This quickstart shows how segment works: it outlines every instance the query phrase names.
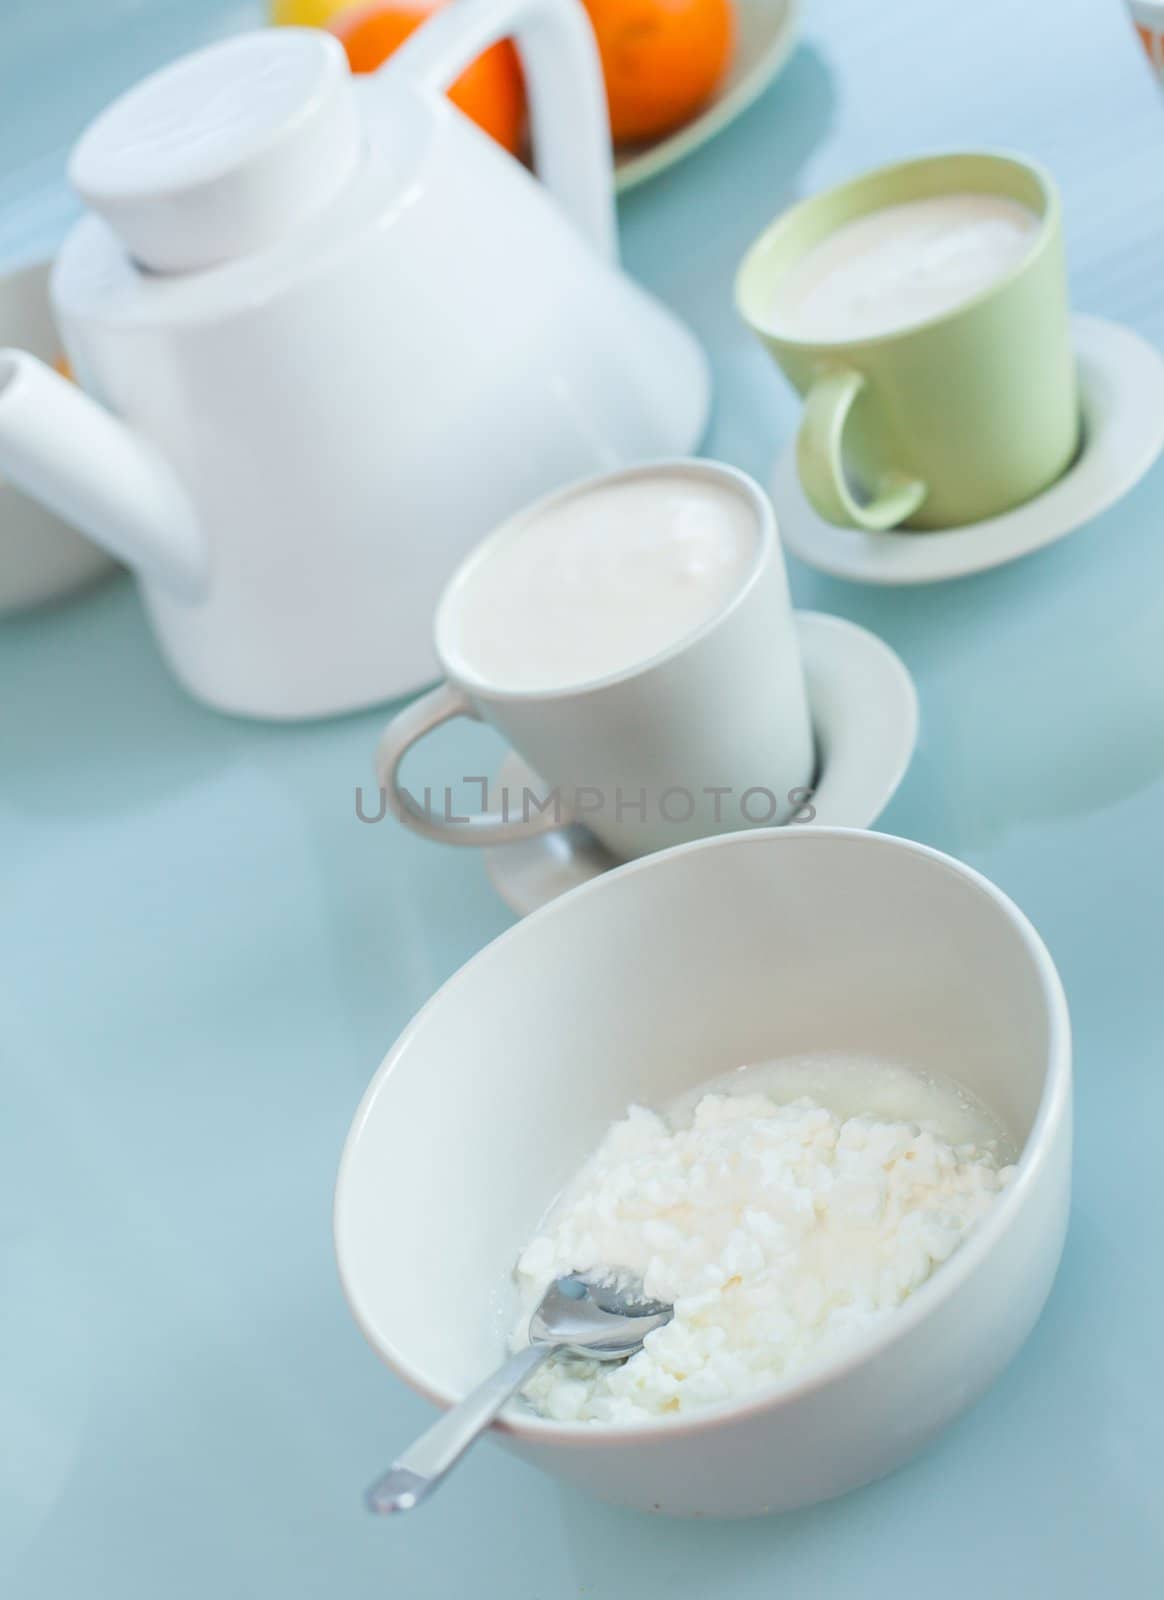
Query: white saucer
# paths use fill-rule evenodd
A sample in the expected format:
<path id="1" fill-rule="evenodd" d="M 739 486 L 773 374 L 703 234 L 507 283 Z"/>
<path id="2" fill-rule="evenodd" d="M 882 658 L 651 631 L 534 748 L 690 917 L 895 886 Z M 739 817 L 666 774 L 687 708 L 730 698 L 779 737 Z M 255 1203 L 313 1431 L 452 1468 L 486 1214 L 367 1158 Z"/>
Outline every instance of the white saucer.
<path id="1" fill-rule="evenodd" d="M 1153 346 L 1123 326 L 1089 315 L 1072 318 L 1079 372 L 1083 420 L 1083 444 L 1077 460 L 1051 488 L 1011 512 L 967 526 L 934 532 L 868 532 L 834 526 L 818 516 L 806 499 L 796 471 L 794 442 L 782 453 L 770 485 L 784 546 L 811 567 L 856 582 L 884 585 L 921 584 L 964 576 L 1007 563 L 1060 539 L 1092 519 L 1125 495 L 1153 464 L 1164 445 L 1164 358 Z"/>
<path id="2" fill-rule="evenodd" d="M 687 156 L 730 123 L 754 101 L 783 68 L 791 53 L 797 38 L 799 0 L 735 0 L 736 36 L 732 61 L 722 83 L 704 111 L 675 132 L 649 144 L 615 154 L 615 187 L 619 193 L 629 190 Z"/>
<path id="3" fill-rule="evenodd" d="M 913 679 L 896 653 L 873 633 L 844 619 L 815 612 L 796 612 L 795 619 L 803 657 L 808 697 L 816 736 L 819 772 L 811 803 L 816 815 L 810 821 L 790 823 L 786 826 L 826 825 L 865 828 L 873 823 L 891 799 L 909 765 L 917 740 L 918 708 Z M 619 864 L 584 828 L 574 825 L 510 845 L 490 847 L 483 852 L 489 877 L 503 901 L 522 916 Z M 542 780 L 512 751 L 495 778 L 497 788 L 543 788 Z"/>

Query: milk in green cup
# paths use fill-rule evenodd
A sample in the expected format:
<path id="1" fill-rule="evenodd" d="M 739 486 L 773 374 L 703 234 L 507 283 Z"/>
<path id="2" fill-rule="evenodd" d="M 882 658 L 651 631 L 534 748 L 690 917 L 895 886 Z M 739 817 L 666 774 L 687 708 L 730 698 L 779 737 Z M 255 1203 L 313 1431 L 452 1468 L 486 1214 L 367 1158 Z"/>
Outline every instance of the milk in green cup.
<path id="1" fill-rule="evenodd" d="M 1059 201 L 1053 183 L 1039 168 L 1013 157 L 969 153 L 928 157 L 881 169 L 799 204 L 769 227 L 746 254 L 735 284 L 738 308 L 807 403 L 796 447 L 799 473 L 808 498 L 827 521 L 857 527 L 934 529 L 972 523 L 1008 510 L 1048 487 L 1070 463 L 1079 444 L 1079 406 L 1069 320 Z"/>

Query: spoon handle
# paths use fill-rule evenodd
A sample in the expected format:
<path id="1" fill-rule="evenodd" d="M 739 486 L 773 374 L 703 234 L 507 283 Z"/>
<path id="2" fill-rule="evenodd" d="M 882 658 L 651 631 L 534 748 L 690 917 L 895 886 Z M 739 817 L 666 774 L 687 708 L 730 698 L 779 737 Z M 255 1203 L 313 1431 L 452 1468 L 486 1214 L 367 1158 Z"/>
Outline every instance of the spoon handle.
<path id="1" fill-rule="evenodd" d="M 530 1346 L 516 1353 L 496 1372 L 426 1431 L 394 1465 L 365 1492 L 368 1509 L 380 1515 L 411 1510 L 435 1488 L 493 1419 L 502 1406 L 556 1347 L 550 1342 Z"/>

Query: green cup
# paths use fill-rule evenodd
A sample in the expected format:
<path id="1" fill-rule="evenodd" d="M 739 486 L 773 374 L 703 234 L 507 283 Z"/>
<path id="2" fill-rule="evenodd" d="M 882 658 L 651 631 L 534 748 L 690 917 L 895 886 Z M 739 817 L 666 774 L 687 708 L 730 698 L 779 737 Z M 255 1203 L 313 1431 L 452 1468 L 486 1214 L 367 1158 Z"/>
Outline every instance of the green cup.
<path id="1" fill-rule="evenodd" d="M 922 158 L 882 168 L 795 206 L 771 225 L 747 251 L 736 279 L 736 300 L 739 311 L 806 402 L 797 443 L 798 470 L 805 492 L 819 514 L 833 524 L 876 530 L 902 525 L 921 530 L 968 524 L 1004 512 L 1043 490 L 1067 468 L 1079 444 L 1079 405 L 1070 330 L 1059 196 L 1049 176 L 1028 161 L 989 153 L 957 153 Z M 773 329 L 771 309 L 778 281 L 806 252 L 842 225 L 887 206 L 966 191 L 1002 196 L 1029 206 L 1043 221 L 1033 246 L 1017 267 L 951 311 L 901 330 L 857 340 L 801 341 Z"/>

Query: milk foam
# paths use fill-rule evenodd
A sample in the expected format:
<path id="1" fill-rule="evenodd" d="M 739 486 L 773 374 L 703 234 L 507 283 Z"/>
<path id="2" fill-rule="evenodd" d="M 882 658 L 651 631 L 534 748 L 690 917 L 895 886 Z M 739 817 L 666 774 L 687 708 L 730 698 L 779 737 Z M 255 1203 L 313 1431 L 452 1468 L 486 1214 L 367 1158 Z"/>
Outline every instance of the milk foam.
<path id="1" fill-rule="evenodd" d="M 743 495 L 683 473 L 661 473 L 580 492 L 559 502 L 506 537 L 472 571 L 457 593 L 448 615 L 445 639 L 469 673 L 493 686 L 521 690 L 548 690 L 587 682 L 633 667 L 689 636 L 723 609 L 753 569 L 757 548 L 755 513 Z"/>
<path id="2" fill-rule="evenodd" d="M 832 341 L 859 339 L 902 330 L 953 310 L 1013 270 L 1031 252 L 1042 220 L 1026 206 L 998 195 L 954 193 L 887 207 L 843 225 L 812 248 L 782 278 L 771 301 L 769 325 L 775 333 L 807 340 Z"/>

